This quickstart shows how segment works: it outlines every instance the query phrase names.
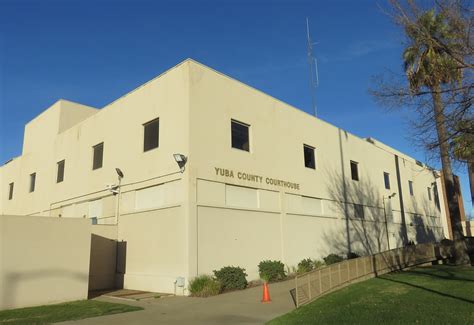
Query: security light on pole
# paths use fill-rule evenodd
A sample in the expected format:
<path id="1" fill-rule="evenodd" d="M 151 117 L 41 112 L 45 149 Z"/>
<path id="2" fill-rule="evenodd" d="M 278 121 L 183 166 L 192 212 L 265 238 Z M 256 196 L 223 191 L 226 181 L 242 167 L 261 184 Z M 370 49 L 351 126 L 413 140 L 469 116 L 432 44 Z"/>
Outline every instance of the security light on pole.
<path id="1" fill-rule="evenodd" d="M 118 180 L 117 193 L 114 194 L 118 194 L 116 198 L 116 209 L 115 213 L 116 219 L 116 224 L 118 224 L 120 215 L 120 205 L 121 187 L 121 181 L 124 176 L 124 175 L 120 168 L 115 168 L 115 170 L 118 176 Z"/>
<path id="2" fill-rule="evenodd" d="M 385 203 L 385 196 L 383 196 L 383 208 L 385 221 L 386 229 L 387 245 L 389 251 L 390 249 L 390 242 L 389 238 L 388 223 L 386 210 Z M 395 197 L 397 193 L 393 192 L 395 193 L 390 194 L 387 198 L 390 200 L 391 198 Z"/>

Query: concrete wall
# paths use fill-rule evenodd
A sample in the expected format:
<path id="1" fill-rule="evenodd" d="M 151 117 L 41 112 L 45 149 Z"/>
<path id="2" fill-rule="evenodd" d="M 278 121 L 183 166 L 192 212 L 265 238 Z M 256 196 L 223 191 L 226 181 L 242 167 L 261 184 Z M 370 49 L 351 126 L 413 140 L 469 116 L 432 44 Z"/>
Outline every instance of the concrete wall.
<path id="1" fill-rule="evenodd" d="M 116 167 L 120 168 L 124 174 L 119 212 L 122 216 L 115 238 L 97 233 L 93 233 L 93 247 L 100 241 L 105 245 L 91 255 L 95 266 L 91 275 L 91 289 L 109 287 L 111 279 L 107 279 L 107 272 L 97 271 L 101 256 L 111 250 L 113 245 L 106 245 L 108 239 L 114 239 L 126 255 L 126 261 L 116 267 L 127 274 L 119 273 L 118 278 L 125 288 L 174 292 L 174 282 L 177 276 L 188 276 L 186 269 L 186 223 L 184 215 L 186 207 L 182 207 L 186 196 L 187 174 L 181 174 L 172 154 L 188 152 L 188 64 L 185 62 L 99 110 L 60 100 L 26 126 L 23 155 L 1 168 L 5 176 L 0 180 L 3 191 L 1 199 L 3 212 L 27 215 L 48 215 L 53 217 L 96 219 L 98 224 L 113 225 L 117 222 L 116 209 L 118 198 L 106 189 L 107 185 L 117 183 Z M 156 118 L 160 121 L 159 148 L 143 152 L 144 135 L 143 124 Z M 103 168 L 92 170 L 92 146 L 104 142 Z M 64 182 L 56 183 L 57 162 L 65 160 Z M 37 172 L 36 191 L 29 194 L 29 175 L 33 172 Z M 10 182 L 15 182 L 14 198 L 10 201 L 4 191 Z M 172 240 L 165 234 L 171 229 L 174 235 Z M 111 269 L 111 263 L 102 261 L 106 269 Z"/>
<path id="2" fill-rule="evenodd" d="M 189 216 L 190 224 L 195 224 L 196 234 L 192 231 L 189 240 L 197 243 L 196 259 L 190 258 L 190 267 L 196 274 L 207 273 L 226 265 L 238 265 L 246 268 L 250 278 L 255 278 L 258 262 L 267 258 L 279 259 L 289 266 L 294 266 L 305 257 L 320 258 L 330 253 L 346 253 L 348 249 L 348 232 L 352 252 L 367 254 L 402 245 L 402 216 L 400 196 L 403 200 L 408 239 L 419 242 L 442 239 L 443 206 L 437 207 L 433 199 L 428 198 L 428 186 L 433 191 L 433 183 L 438 181 L 436 173 L 407 156 L 375 140 L 362 139 L 292 107 L 259 91 L 199 64 L 190 64 L 190 139 L 189 166 L 192 187 L 189 204 L 198 208 L 191 208 Z M 231 148 L 231 118 L 250 125 L 250 152 Z M 316 147 L 316 170 L 304 167 L 303 144 Z M 351 179 L 350 160 L 359 162 L 359 182 Z M 365 216 L 363 220 L 356 219 L 354 204 L 361 205 Z M 299 184 L 292 188 L 275 184 L 274 179 Z M 398 188 L 395 156 L 399 161 L 401 193 Z M 383 172 L 390 173 L 390 189 L 385 189 Z M 414 195 L 409 195 L 408 180 L 413 181 Z M 385 224 L 384 201 L 388 220 Z M 391 193 L 397 193 L 393 199 L 387 199 Z"/>
<path id="3" fill-rule="evenodd" d="M 126 251 L 124 282 L 124 288 L 158 292 L 164 292 L 173 293 L 176 277 L 180 276 L 187 277 L 186 270 L 187 262 L 185 258 L 186 236 L 185 220 L 181 205 L 172 207 L 140 212 L 135 214 L 121 216 L 119 231 L 119 238 L 125 243 Z"/>
<path id="4" fill-rule="evenodd" d="M 88 288 L 89 257 L 90 247 L 90 224 L 84 219 L 63 219 L 44 217 L 6 216 L 0 216 L 0 309 L 7 309 L 85 299 L 87 298 Z"/>
<path id="5" fill-rule="evenodd" d="M 45 215 L 71 217 L 89 217 L 89 201 L 102 199 L 103 218 L 114 217 L 114 199 L 105 185 L 117 183 L 116 167 L 120 168 L 125 174 L 123 181 L 124 191 L 150 185 L 147 180 L 179 171 L 172 155 L 177 152 L 187 152 L 188 139 L 187 64 L 182 64 L 99 110 L 92 109 L 88 110 L 81 105 L 61 100 L 30 122 L 25 128 L 23 155 L 1 167 L 4 175 L 1 186 L 3 190 L 2 199 L 4 213 L 24 215 Z M 160 118 L 160 134 L 159 148 L 143 152 L 143 124 L 157 118 Z M 104 142 L 103 167 L 92 171 L 93 145 Z M 56 184 L 57 162 L 65 159 L 65 173 L 63 182 Z M 29 174 L 36 172 L 36 191 L 29 193 Z M 8 200 L 6 190 L 10 182 L 15 182 L 14 200 Z M 77 109 L 79 113 L 73 113 Z"/>

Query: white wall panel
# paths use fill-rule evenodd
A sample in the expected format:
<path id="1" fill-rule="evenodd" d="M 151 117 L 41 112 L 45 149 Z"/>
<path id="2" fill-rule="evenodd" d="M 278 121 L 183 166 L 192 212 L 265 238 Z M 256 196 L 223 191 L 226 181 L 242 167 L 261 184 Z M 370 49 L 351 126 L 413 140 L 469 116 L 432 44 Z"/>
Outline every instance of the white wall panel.
<path id="1" fill-rule="evenodd" d="M 259 206 L 258 190 L 256 189 L 226 184 L 225 188 L 226 190 L 226 205 L 233 207 L 250 208 L 258 208 Z"/>

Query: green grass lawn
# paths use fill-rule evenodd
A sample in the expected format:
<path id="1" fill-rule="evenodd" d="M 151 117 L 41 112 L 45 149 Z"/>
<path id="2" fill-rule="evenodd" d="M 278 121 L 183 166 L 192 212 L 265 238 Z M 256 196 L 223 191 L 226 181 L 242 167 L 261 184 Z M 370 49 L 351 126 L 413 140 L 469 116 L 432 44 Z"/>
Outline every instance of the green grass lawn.
<path id="1" fill-rule="evenodd" d="M 324 296 L 309 304 L 269 322 L 269 324 L 383 324 L 391 323 L 400 324 L 474 324 L 474 267 L 437 265 L 430 267 L 419 267 L 409 270 L 388 274 L 349 286 Z"/>
<path id="2" fill-rule="evenodd" d="M 8 310 L 0 311 L 0 324 L 46 324 L 70 320 L 77 320 L 86 318 L 119 313 L 141 310 L 143 308 L 128 305 L 111 303 L 92 300 L 83 300 L 59 304 Z"/>

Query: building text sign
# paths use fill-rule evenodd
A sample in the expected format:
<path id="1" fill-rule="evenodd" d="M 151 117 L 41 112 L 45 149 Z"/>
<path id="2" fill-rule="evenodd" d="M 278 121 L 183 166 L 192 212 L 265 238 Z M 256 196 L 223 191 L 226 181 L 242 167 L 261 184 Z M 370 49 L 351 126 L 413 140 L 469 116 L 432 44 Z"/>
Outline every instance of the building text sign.
<path id="1" fill-rule="evenodd" d="M 259 184 L 265 183 L 269 185 L 277 186 L 291 189 L 300 190 L 300 184 L 282 180 L 248 173 L 240 171 L 236 171 L 229 169 L 214 167 L 215 169 L 216 176 L 221 176 L 229 178 L 236 178 L 241 180 L 245 180 L 250 182 L 261 183 Z"/>

